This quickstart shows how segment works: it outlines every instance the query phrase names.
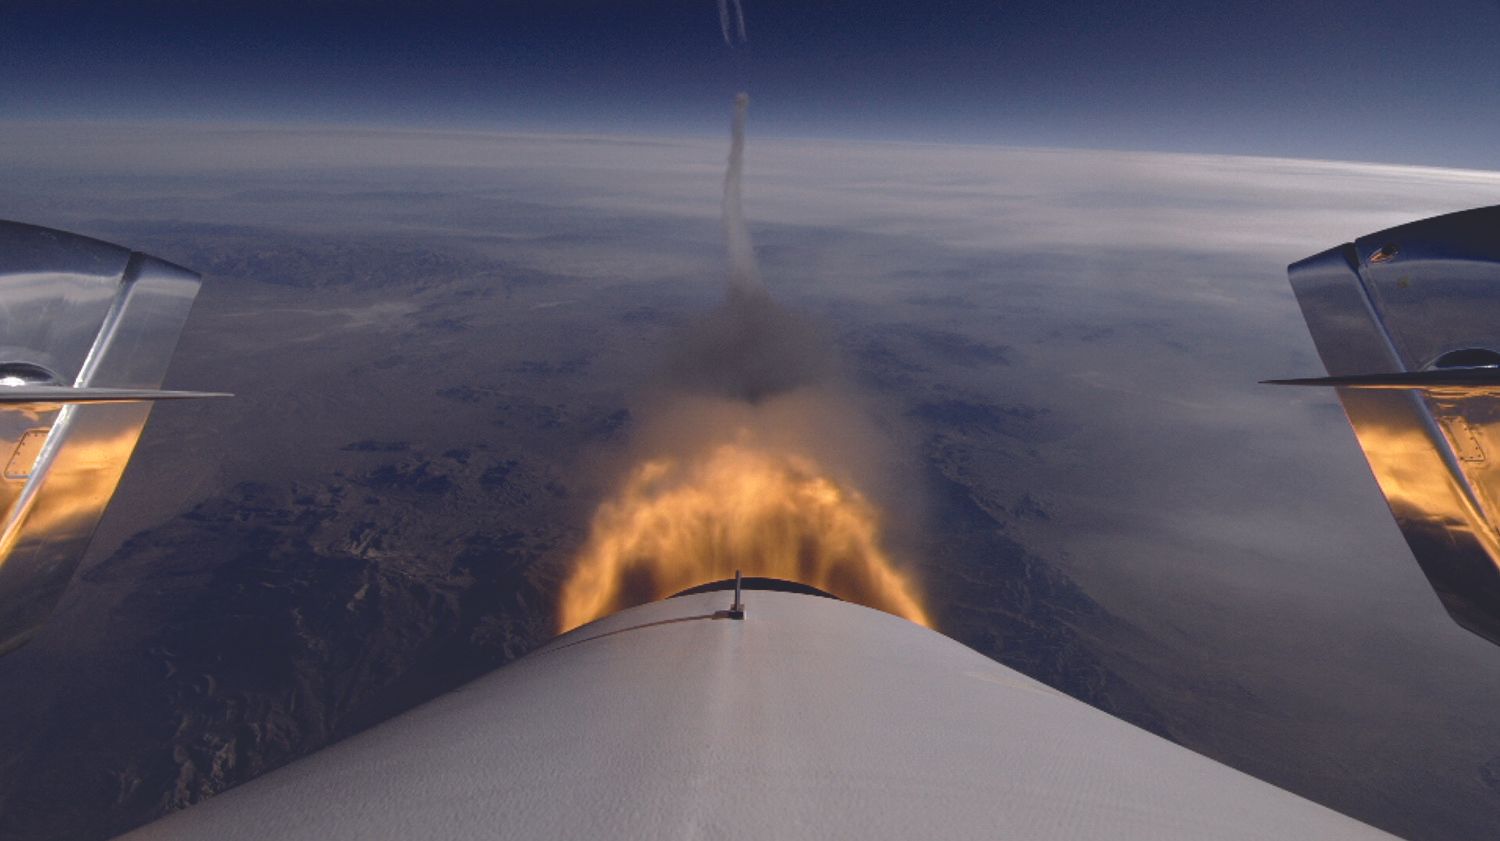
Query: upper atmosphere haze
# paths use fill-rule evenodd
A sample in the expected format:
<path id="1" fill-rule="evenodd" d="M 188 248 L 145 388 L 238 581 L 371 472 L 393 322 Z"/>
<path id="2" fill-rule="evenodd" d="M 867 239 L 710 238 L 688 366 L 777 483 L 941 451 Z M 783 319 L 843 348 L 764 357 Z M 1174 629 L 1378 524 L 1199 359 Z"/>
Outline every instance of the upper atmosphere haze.
<path id="1" fill-rule="evenodd" d="M 1500 112 L 1491 106 L 1500 53 L 1492 48 L 1500 7 L 1475 0 L 1439 0 L 1414 17 L 1409 3 L 1354 2 L 1117 3 L 1099 0 L 1064 5 L 970 0 L 801 3 L 767 0 L 746 11 L 737 0 L 690 2 L 461 2 L 445 4 L 199 4 L 181 0 L 103 5 L 66 1 L 5 5 L 0 14 L 8 45 L 0 59 L 0 120 L 72 119 L 234 121 L 486 128 L 619 134 L 713 133 L 724 97 L 750 82 L 764 136 L 834 137 L 1247 154 L 1494 168 Z M 745 11 L 753 14 L 753 39 L 745 39 Z"/>

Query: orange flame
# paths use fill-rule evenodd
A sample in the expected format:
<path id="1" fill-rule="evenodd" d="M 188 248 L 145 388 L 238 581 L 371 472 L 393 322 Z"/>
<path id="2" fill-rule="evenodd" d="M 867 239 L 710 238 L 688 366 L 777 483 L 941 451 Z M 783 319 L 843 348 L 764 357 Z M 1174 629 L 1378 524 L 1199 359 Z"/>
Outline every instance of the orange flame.
<path id="1" fill-rule="evenodd" d="M 747 574 L 798 581 L 929 627 L 931 623 L 911 584 L 880 547 L 879 513 L 861 494 L 830 479 L 807 457 L 755 448 L 744 434 L 737 442 L 716 445 L 696 460 L 661 457 L 635 467 L 618 497 L 601 505 L 593 519 L 591 534 L 561 592 L 560 631 L 569 630 L 631 605 L 664 597 L 698 584 L 731 577 L 737 568 Z"/>

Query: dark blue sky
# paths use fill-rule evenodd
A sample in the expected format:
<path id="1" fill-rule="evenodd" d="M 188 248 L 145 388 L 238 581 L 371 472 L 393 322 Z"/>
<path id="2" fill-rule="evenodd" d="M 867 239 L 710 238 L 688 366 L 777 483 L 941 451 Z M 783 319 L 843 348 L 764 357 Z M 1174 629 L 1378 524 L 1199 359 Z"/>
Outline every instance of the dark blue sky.
<path id="1" fill-rule="evenodd" d="M 610 132 L 721 132 L 731 92 L 742 87 L 753 93 L 755 131 L 767 134 L 1246 153 L 1500 167 L 1500 4 L 1478 0 L 1438 0 L 1428 3 L 1358 2 L 1050 2 L 744 0 L 750 43 L 733 51 L 721 41 L 715 0 L 547 0 L 449 4 L 402 2 L 205 3 L 176 0 L 99 4 L 52 0 L 0 0 L 0 118 L 146 118 L 357 123 Z"/>

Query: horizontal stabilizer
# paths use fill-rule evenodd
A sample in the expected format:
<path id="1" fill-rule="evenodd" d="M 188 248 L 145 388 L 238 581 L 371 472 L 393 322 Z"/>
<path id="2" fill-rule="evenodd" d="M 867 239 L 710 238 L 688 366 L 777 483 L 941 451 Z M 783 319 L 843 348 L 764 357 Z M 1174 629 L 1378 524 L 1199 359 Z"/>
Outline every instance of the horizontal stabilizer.
<path id="1" fill-rule="evenodd" d="M 18 406 L 41 406 L 75 404 L 129 403 L 165 400 L 232 397 L 228 393 L 165 390 L 50 386 L 0 388 L 0 409 L 11 408 Z"/>
<path id="2" fill-rule="evenodd" d="M 1417 390 L 1451 392 L 1457 395 L 1500 394 L 1500 368 L 1484 367 L 1479 368 L 1439 369 L 1411 372 L 1400 372 L 1307 378 L 1264 380 L 1263 384 L 1381 390 Z"/>

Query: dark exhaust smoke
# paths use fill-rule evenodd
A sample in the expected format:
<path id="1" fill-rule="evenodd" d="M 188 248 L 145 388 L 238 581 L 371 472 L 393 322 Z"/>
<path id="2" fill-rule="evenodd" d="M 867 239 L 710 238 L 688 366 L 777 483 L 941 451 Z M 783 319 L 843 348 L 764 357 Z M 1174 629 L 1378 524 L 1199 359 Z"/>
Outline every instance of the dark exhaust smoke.
<path id="1" fill-rule="evenodd" d="M 685 390 L 753 403 L 827 379 L 832 372 L 832 348 L 811 324 L 773 301 L 761 277 L 741 201 L 747 94 L 739 93 L 734 100 L 731 145 L 723 187 L 723 223 L 729 262 L 728 288 L 725 303 L 696 324 L 685 334 L 668 363 L 668 376 L 672 384 Z"/>

